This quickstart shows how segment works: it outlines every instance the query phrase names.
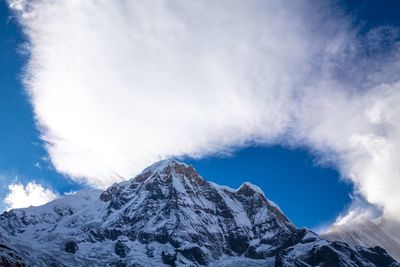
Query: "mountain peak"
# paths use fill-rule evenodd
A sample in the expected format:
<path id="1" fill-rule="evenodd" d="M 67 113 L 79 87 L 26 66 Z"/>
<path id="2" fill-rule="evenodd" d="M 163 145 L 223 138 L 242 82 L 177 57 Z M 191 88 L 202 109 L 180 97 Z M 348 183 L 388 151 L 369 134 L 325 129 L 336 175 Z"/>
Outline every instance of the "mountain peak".
<path id="1" fill-rule="evenodd" d="M 168 167 L 174 167 L 178 165 L 189 167 L 187 164 L 174 159 L 163 159 L 152 164 L 148 167 L 143 170 L 142 173 L 147 172 L 158 172 Z"/>
<path id="2" fill-rule="evenodd" d="M 200 176 L 194 168 L 194 167 L 185 163 L 178 161 L 174 159 L 166 159 L 157 162 L 144 169 L 140 174 L 130 180 L 132 182 L 141 182 L 139 183 L 147 182 L 154 179 L 162 180 L 164 182 L 172 182 L 180 177 L 186 177 L 184 178 L 195 180 L 199 184 L 204 184 L 205 180 L 202 178 Z"/>
<path id="3" fill-rule="evenodd" d="M 96 192 L 66 197 L 40 207 L 16 210 L 0 215 L 0 232 L 10 240 L 10 248 L 19 247 L 23 258 L 33 266 L 168 266 L 195 266 L 202 265 L 227 266 L 295 266 L 299 261 L 308 266 L 393 266 L 394 260 L 381 249 L 350 248 L 347 244 L 326 241 L 307 229 L 297 229 L 278 207 L 267 199 L 261 189 L 247 182 L 235 190 L 209 182 L 200 177 L 193 167 L 175 160 L 163 160 L 153 164 L 131 180 L 115 184 L 102 193 Z M 15 255 L 9 249 L 4 251 L 8 259 L 16 261 Z M 0 266 L 2 261 L 2 244 L 0 239 Z"/>

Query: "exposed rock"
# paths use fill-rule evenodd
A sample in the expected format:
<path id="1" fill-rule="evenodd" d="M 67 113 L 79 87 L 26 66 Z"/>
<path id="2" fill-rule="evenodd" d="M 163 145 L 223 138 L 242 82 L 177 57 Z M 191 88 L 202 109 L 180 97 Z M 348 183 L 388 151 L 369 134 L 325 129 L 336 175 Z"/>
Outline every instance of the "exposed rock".
<path id="1" fill-rule="evenodd" d="M 130 249 L 127 245 L 126 245 L 120 240 L 118 240 L 115 245 L 115 254 L 116 254 L 122 258 L 123 258 L 129 253 Z"/>
<path id="2" fill-rule="evenodd" d="M 192 247 L 180 249 L 176 250 L 180 253 L 187 259 L 195 263 L 197 263 L 200 265 L 207 265 L 209 262 L 209 258 L 208 260 L 207 256 L 201 248 L 197 246 L 193 246 L 195 247 Z"/>
<path id="3" fill-rule="evenodd" d="M 65 243 L 65 251 L 69 253 L 75 254 L 76 252 L 79 248 L 78 244 L 74 241 L 69 241 Z"/>
<path id="4" fill-rule="evenodd" d="M 117 261 L 115 266 L 118 267 L 127 267 L 127 266 L 126 262 L 122 260 L 119 260 Z"/>
<path id="5" fill-rule="evenodd" d="M 176 266 L 177 253 L 176 252 L 172 253 L 167 252 L 163 251 L 162 250 L 161 256 L 163 263 L 172 266 Z"/>

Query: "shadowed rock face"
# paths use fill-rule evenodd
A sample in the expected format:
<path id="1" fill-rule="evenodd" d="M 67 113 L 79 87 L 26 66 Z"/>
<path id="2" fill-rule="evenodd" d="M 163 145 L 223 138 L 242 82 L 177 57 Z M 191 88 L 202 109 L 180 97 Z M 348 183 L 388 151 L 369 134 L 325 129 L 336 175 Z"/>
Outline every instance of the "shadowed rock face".
<path id="1" fill-rule="evenodd" d="M 69 253 L 75 254 L 76 252 L 79 248 L 78 244 L 74 241 L 68 241 L 65 245 L 65 251 Z"/>
<path id="2" fill-rule="evenodd" d="M 0 244 L 0 266 L 9 267 L 27 267 L 28 265 L 22 258 L 15 249 L 9 247 L 4 244 Z"/>
<path id="3" fill-rule="evenodd" d="M 397 266 L 394 260 L 379 248 L 369 249 L 361 248 L 353 249 L 343 243 L 325 241 L 309 230 L 296 228 L 274 203 L 269 201 L 258 188 L 248 183 L 235 190 L 213 184 L 201 178 L 194 168 L 183 163 L 168 160 L 155 163 L 131 180 L 114 185 L 103 192 L 93 192 L 79 193 L 67 201 L 61 199 L 45 205 L 41 208 L 32 208 L 13 211 L 0 217 L 0 224 L 16 243 L 24 241 L 28 235 L 34 238 L 28 242 L 32 247 L 48 243 L 52 254 L 62 264 L 68 265 L 71 261 L 78 266 L 98 264 L 114 266 L 132 266 L 167 265 L 171 266 L 225 264 L 235 258 L 235 266 L 245 266 L 250 263 L 262 266 L 305 266 L 309 265 L 338 266 Z M 66 244 L 61 234 L 75 240 L 79 250 L 70 253 L 60 250 L 58 244 Z M 33 252 L 26 248 L 25 255 L 40 259 L 48 257 L 47 253 L 39 251 Z"/>

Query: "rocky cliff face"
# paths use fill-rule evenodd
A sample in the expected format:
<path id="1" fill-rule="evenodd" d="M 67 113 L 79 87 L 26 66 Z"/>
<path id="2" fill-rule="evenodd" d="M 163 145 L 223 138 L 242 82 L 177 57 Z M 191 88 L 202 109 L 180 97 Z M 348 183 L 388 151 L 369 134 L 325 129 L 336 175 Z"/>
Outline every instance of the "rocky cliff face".
<path id="1" fill-rule="evenodd" d="M 204 265 L 227 266 L 399 266 L 384 250 L 378 247 L 373 248 L 351 247 L 343 243 L 326 241 L 307 229 L 297 229 L 282 212 L 278 207 L 267 199 L 259 188 L 248 183 L 235 190 L 208 182 L 199 176 L 193 167 L 174 161 L 166 160 L 154 164 L 133 179 L 112 186 L 105 191 L 87 190 L 52 202 L 40 207 L 34 207 L 6 212 L 0 216 L 0 232 L 9 239 L 7 246 L 18 247 L 18 256 L 33 266 L 193 266 Z"/>

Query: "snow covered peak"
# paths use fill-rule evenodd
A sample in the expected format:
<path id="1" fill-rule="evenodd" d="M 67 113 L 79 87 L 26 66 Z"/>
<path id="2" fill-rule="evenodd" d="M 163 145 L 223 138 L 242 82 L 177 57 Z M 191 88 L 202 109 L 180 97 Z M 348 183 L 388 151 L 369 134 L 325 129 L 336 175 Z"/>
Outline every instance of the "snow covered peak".
<path id="1" fill-rule="evenodd" d="M 172 192 L 173 191 L 186 196 L 187 198 L 192 197 L 193 193 L 202 187 L 213 188 L 214 184 L 212 184 L 203 179 L 192 166 L 186 164 L 175 160 L 167 159 L 155 163 L 143 170 L 141 173 L 130 180 L 119 184 L 115 184 L 102 193 L 101 198 L 104 201 L 108 201 L 112 200 L 115 202 L 122 198 L 130 198 L 139 193 L 139 191 L 144 191 L 156 198 L 163 196 Z"/>
<path id="2" fill-rule="evenodd" d="M 148 167 L 143 170 L 142 173 L 151 172 L 158 172 L 168 167 L 173 167 L 177 165 L 183 165 L 187 167 L 188 167 L 188 165 L 182 162 L 180 162 L 174 159 L 164 159 L 154 163 Z"/>
<path id="3" fill-rule="evenodd" d="M 144 182 L 152 178 L 159 177 L 166 179 L 170 181 L 177 176 L 182 175 L 189 177 L 193 177 L 195 176 L 201 179 L 199 175 L 192 166 L 186 164 L 173 159 L 166 159 L 157 162 L 146 168 L 138 175 L 130 180 L 136 182 Z"/>

